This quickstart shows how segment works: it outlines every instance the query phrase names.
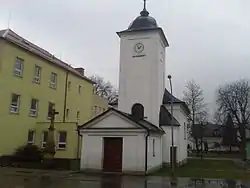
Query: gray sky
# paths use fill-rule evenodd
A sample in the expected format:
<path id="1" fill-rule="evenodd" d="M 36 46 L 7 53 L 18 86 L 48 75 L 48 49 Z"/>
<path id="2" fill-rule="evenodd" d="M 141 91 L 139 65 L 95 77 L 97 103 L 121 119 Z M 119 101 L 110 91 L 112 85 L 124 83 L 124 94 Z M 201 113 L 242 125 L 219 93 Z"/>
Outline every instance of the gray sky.
<path id="1" fill-rule="evenodd" d="M 174 87 L 174 94 L 180 98 L 187 80 L 194 79 L 204 90 L 206 102 L 208 103 L 211 111 L 213 109 L 215 90 L 219 85 L 229 81 L 250 77 L 250 1 L 248 0 L 149 0 L 147 8 L 150 13 L 157 21 L 159 26 L 163 28 L 171 46 L 167 50 L 166 69 L 167 73 L 172 74 Z M 73 66 L 81 66 L 85 68 L 87 75 L 97 74 L 112 82 L 114 85 L 118 85 L 119 55 L 119 38 L 115 33 L 127 28 L 131 21 L 137 16 L 141 10 L 143 5 L 142 0 L 50 0 L 1 0 L 0 13 L 0 30 L 8 27 L 9 13 L 11 10 L 10 28 L 22 36 L 53 53 Z"/>

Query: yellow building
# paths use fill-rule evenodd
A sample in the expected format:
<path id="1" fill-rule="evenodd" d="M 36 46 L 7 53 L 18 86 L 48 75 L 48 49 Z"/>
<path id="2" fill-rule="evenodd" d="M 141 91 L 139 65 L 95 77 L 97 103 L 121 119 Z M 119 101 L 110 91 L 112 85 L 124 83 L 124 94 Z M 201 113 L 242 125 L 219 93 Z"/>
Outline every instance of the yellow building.
<path id="1" fill-rule="evenodd" d="M 0 127 L 0 156 L 12 154 L 17 147 L 29 143 L 44 146 L 46 142 L 48 126 L 50 121 L 49 114 L 53 107 L 59 112 L 55 119 L 55 125 L 57 136 L 57 149 L 55 158 L 74 159 L 79 158 L 79 139 L 77 131 L 77 125 L 82 124 L 93 117 L 93 106 L 100 106 L 103 110 L 108 108 L 107 102 L 100 102 L 93 93 L 93 82 L 84 75 L 84 69 L 80 68 L 74 68 L 62 61 L 43 49 L 33 44 L 15 33 L 11 30 L 0 30 L 0 116 L 1 120 Z"/>

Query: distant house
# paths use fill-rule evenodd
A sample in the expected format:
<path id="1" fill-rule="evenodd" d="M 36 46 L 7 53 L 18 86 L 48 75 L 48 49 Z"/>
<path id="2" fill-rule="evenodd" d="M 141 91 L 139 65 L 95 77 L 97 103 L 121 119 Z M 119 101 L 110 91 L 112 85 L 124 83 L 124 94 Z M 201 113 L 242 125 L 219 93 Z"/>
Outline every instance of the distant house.
<path id="1" fill-rule="evenodd" d="M 249 162 L 250 158 L 250 125 L 249 123 L 246 127 L 246 158 Z"/>
<path id="2" fill-rule="evenodd" d="M 221 125 L 208 122 L 207 124 L 202 125 L 203 128 L 201 129 L 201 124 L 195 124 L 192 129 L 192 135 L 189 143 L 192 143 L 190 144 L 192 148 L 192 149 L 196 149 L 194 137 L 197 137 L 199 140 L 200 142 L 201 134 L 202 132 L 202 138 L 203 142 L 207 142 L 208 143 L 208 147 L 210 151 L 214 151 L 212 150 L 219 151 L 217 150 L 221 151 L 228 150 L 228 147 L 224 146 L 223 145 L 223 139 L 224 129 L 224 125 Z M 233 152 L 238 150 L 238 147 L 232 147 Z"/>
<path id="3" fill-rule="evenodd" d="M 215 148 L 216 144 L 221 144 L 222 140 L 223 130 L 222 125 L 221 125 L 210 123 L 209 122 L 204 125 L 202 125 L 203 128 L 201 129 L 201 124 L 195 124 L 192 128 L 190 140 L 189 142 L 193 150 L 194 148 L 195 150 L 195 142 L 194 137 L 197 137 L 199 140 L 201 137 L 201 131 L 202 133 L 202 137 L 203 141 L 207 141 L 208 145 L 208 148 L 211 149 Z"/>

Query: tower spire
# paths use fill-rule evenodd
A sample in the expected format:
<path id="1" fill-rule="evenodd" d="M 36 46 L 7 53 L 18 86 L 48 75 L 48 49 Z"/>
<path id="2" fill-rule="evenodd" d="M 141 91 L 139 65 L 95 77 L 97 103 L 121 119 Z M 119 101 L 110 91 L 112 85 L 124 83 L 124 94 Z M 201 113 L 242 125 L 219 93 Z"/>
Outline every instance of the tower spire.
<path id="1" fill-rule="evenodd" d="M 140 12 L 141 16 L 148 16 L 149 14 L 149 13 L 146 9 L 146 0 L 142 0 L 144 1 L 144 7 L 142 11 Z"/>

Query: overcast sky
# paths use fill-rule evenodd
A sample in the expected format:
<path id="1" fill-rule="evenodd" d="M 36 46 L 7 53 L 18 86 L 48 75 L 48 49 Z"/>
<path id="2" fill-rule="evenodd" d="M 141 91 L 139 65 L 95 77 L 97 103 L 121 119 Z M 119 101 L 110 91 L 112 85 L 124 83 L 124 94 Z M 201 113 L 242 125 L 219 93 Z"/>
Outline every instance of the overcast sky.
<path id="1" fill-rule="evenodd" d="M 150 13 L 157 21 L 159 26 L 163 28 L 171 46 L 167 49 L 166 70 L 167 74 L 172 74 L 173 79 L 174 95 L 181 97 L 187 80 L 194 79 L 204 90 L 205 97 L 206 101 L 209 105 L 211 111 L 213 110 L 215 97 L 215 91 L 219 84 L 243 78 L 250 78 L 250 0 L 149 0 L 147 8 Z M 1 4 L 0 9 L 0 29 L 8 28 L 8 20 L 10 20 L 10 28 L 20 35 L 42 47 L 59 57 L 73 66 L 81 66 L 85 68 L 87 75 L 97 74 L 112 82 L 114 85 L 118 85 L 119 55 L 119 38 L 115 33 L 127 28 L 132 20 L 139 15 L 143 5 L 143 0 L 39 0 L 0 0 Z"/>

